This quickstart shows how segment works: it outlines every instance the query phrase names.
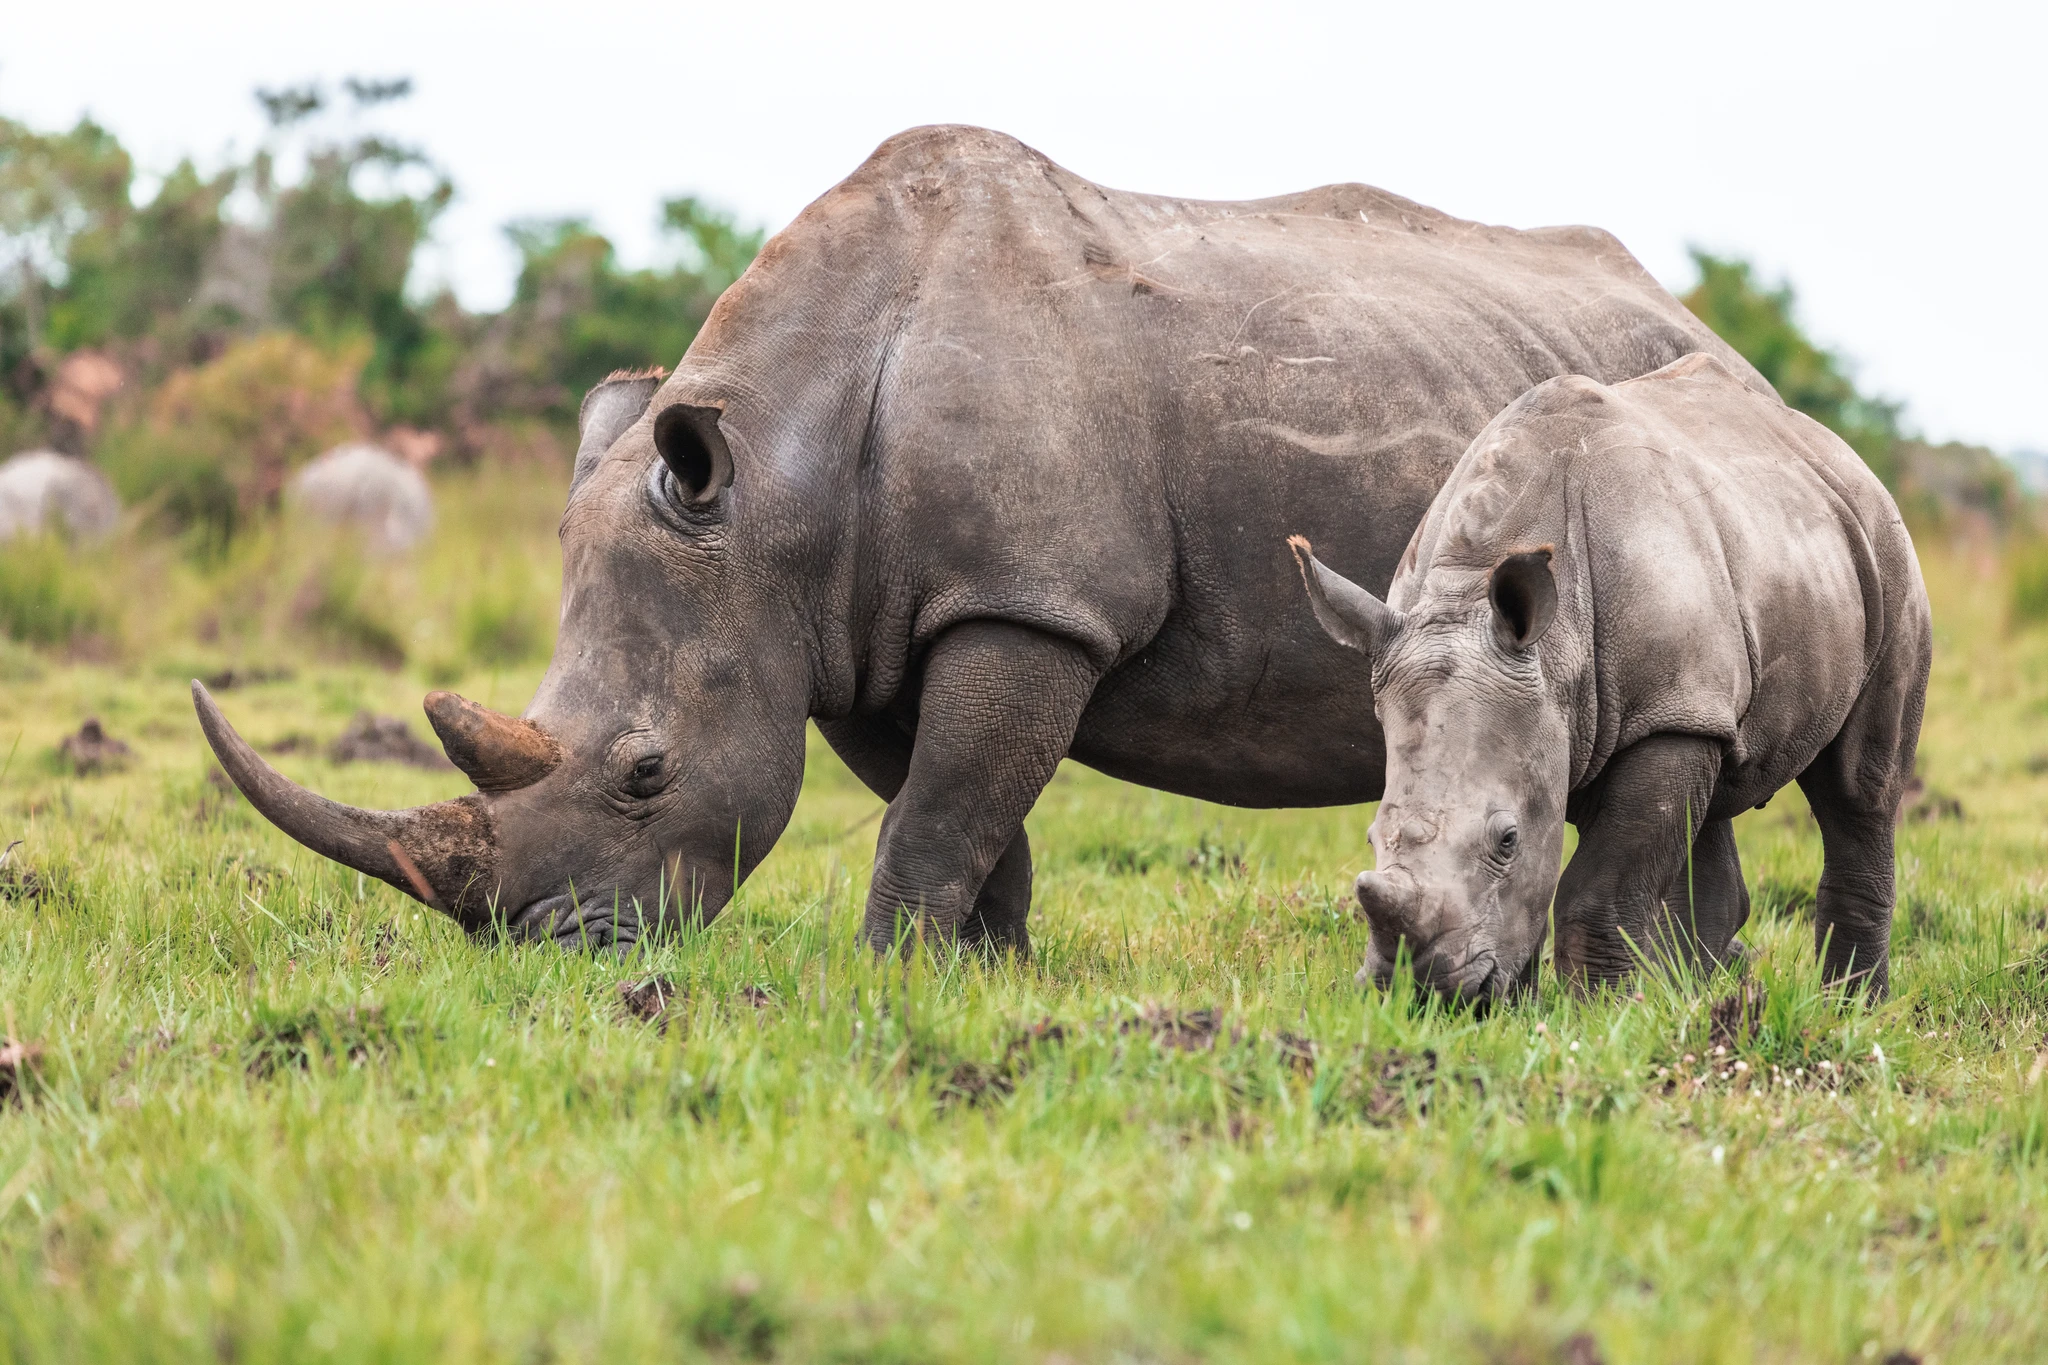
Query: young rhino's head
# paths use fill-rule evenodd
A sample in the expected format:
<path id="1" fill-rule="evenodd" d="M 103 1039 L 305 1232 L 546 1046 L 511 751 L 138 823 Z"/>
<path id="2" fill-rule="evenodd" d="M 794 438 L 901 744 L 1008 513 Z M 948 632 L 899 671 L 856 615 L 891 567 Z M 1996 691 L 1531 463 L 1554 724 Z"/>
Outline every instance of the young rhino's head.
<path id="1" fill-rule="evenodd" d="M 1332 638 L 1365 654 L 1388 754 L 1385 794 L 1369 832 L 1378 868 L 1359 874 L 1355 891 L 1372 931 L 1361 981 L 1389 979 L 1398 949 L 1405 943 L 1418 980 L 1459 999 L 1492 998 L 1532 983 L 1560 864 L 1570 738 L 1563 709 L 1553 701 L 1538 662 L 1538 647 L 1555 615 L 1558 597 L 1549 547 L 1510 554 L 1487 570 L 1432 569 L 1404 614 L 1315 560 L 1306 539 L 1290 539 L 1318 621 Z"/>

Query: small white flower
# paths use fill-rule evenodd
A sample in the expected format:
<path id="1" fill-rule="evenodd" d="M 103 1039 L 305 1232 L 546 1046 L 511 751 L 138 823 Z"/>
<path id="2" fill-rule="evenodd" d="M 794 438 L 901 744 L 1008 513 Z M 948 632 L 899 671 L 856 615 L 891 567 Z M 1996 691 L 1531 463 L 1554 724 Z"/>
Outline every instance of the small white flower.
<path id="1" fill-rule="evenodd" d="M 1724 1146 L 1716 1145 L 1712 1150 L 1711 1155 L 1711 1159 L 1714 1164 L 1718 1166 L 1724 1163 L 1725 1151 Z"/>

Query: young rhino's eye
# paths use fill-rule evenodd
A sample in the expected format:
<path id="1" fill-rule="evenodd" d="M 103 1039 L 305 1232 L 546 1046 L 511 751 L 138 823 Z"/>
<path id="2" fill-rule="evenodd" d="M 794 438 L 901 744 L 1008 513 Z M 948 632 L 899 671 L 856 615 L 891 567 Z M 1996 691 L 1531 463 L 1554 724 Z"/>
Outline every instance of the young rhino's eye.
<path id="1" fill-rule="evenodd" d="M 1491 855 L 1503 862 L 1512 859 L 1518 848 L 1519 835 L 1517 825 L 1512 815 L 1506 812 L 1495 812 L 1489 817 L 1487 830 Z"/>

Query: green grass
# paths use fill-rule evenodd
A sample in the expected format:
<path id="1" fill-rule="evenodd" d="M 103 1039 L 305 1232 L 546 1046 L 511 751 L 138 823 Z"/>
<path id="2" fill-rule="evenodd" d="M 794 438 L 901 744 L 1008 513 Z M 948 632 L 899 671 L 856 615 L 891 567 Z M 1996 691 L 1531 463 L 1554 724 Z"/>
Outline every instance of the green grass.
<path id="1" fill-rule="evenodd" d="M 1930 555 L 1939 655 L 1922 770 L 1964 815 L 1906 826 L 1893 1001 L 1846 1007 L 1818 989 L 1802 901 L 1819 869 L 1818 842 L 1795 789 L 1738 826 L 1758 911 L 1749 973 L 1579 1001 L 1555 989 L 1480 1020 L 1353 984 L 1365 941 L 1347 898 L 1371 810 L 1234 812 L 1063 769 L 1031 818 L 1039 860 L 1035 963 L 993 968 L 940 955 L 881 965 L 855 942 L 879 806 L 814 738 L 804 797 L 780 846 L 717 925 L 629 960 L 473 945 L 429 911 L 297 850 L 211 781 L 180 671 L 228 649 L 132 619 L 114 665 L 44 657 L 0 672 L 0 834 L 23 842 L 0 873 L 0 1025 L 43 1050 L 20 1099 L 0 1105 L 0 1355 L 26 1360 L 1558 1361 L 2036 1360 L 2048 1357 L 2048 963 L 2042 803 L 2048 796 L 2048 636 L 2008 636 L 1997 566 Z M 313 662 L 286 615 L 224 606 L 238 658 L 292 662 L 296 677 L 224 692 L 227 711 L 253 741 L 334 736 L 358 706 L 412 716 L 429 672 L 516 710 L 541 665 L 462 658 L 436 634 L 407 635 L 408 672 Z M 447 538 L 419 565 L 378 568 L 454 640 L 484 550 L 545 565 L 551 526 L 536 512 L 509 543 L 459 500 L 528 496 L 482 486 L 448 492 Z M 279 764 L 338 799 L 395 806 L 461 791 L 461 778 L 297 755 Z M 119 775 L 63 777 L 46 756 L 89 713 L 138 751 Z M 620 993 L 659 976 L 675 993 L 650 1023 Z M 261 582 L 233 564 L 179 590 L 198 621 L 208 582 Z"/>

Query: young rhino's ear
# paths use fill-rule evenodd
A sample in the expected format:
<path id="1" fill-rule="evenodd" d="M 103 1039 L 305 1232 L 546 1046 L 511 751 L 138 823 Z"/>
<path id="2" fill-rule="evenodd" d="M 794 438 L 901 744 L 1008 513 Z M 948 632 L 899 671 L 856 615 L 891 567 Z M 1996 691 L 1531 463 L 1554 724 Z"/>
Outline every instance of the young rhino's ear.
<path id="1" fill-rule="evenodd" d="M 1558 591 L 1552 566 L 1553 547 L 1545 545 L 1535 550 L 1506 555 L 1493 569 L 1488 590 L 1497 638 L 1505 648 L 1524 651 L 1538 642 L 1553 622 L 1557 607 Z"/>
<path id="2" fill-rule="evenodd" d="M 1375 658 L 1402 628 L 1403 615 L 1364 589 L 1315 560 L 1309 540 L 1297 535 L 1287 540 L 1300 569 L 1317 620 L 1332 639 Z"/>

